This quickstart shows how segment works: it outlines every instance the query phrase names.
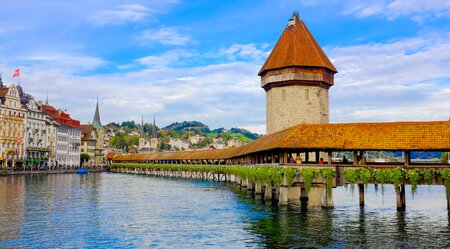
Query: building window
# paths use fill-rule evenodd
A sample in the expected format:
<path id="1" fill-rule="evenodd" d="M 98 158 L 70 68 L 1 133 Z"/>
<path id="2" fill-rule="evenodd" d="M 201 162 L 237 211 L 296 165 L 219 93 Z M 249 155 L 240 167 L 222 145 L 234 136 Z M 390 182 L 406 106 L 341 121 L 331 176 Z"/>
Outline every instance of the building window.
<path id="1" fill-rule="evenodd" d="M 305 89 L 305 100 L 308 101 L 309 101 L 309 89 Z"/>
<path id="2" fill-rule="evenodd" d="M 286 90 L 282 90 L 282 101 L 286 101 Z"/>

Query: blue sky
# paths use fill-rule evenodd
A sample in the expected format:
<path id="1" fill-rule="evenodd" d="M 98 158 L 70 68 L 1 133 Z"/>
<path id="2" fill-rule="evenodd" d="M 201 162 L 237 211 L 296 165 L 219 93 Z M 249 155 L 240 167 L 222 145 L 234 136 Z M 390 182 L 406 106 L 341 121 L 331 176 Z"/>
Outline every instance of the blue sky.
<path id="1" fill-rule="evenodd" d="M 100 97 L 101 116 L 103 123 L 127 120 L 140 120 L 141 114 L 148 122 L 156 115 L 158 125 L 164 126 L 176 121 L 197 120 L 216 128 L 243 127 L 262 134 L 265 130 L 265 92 L 260 87 L 260 80 L 257 73 L 279 37 L 293 11 L 298 10 L 302 18 L 339 71 L 335 79 L 335 85 L 330 90 L 330 108 L 331 122 L 419 120 L 446 120 L 450 115 L 450 0 L 393 0 L 387 1 L 339 0 L 317 1 L 266 0 L 226 1 L 140 0 L 130 1 L 108 0 L 84 1 L 42 0 L 37 1 L 23 0 L 10 1 L 0 0 L 0 71 L 6 84 L 18 83 L 11 75 L 17 66 L 21 68 L 21 83 L 25 91 L 44 101 L 47 89 L 51 105 L 69 111 L 72 116 L 86 123 L 93 119 L 97 91 Z"/>

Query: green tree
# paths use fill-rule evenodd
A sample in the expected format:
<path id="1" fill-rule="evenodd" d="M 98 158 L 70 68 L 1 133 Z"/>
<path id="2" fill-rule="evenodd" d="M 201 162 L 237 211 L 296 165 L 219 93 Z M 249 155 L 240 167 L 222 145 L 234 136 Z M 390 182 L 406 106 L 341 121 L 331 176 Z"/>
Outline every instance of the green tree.
<path id="1" fill-rule="evenodd" d="M 80 160 L 82 163 L 86 162 L 90 160 L 90 158 L 89 154 L 85 153 L 81 153 L 80 156 Z"/>
<path id="2" fill-rule="evenodd" d="M 441 161 L 443 163 L 448 163 L 449 159 L 449 152 L 444 152 L 443 154 L 442 152 Z"/>
<path id="3" fill-rule="evenodd" d="M 117 133 L 112 139 L 111 137 L 110 144 L 116 148 L 121 149 L 125 147 L 129 147 L 130 143 L 129 142 L 129 137 L 123 133 Z"/>
<path id="4" fill-rule="evenodd" d="M 129 143 L 130 147 L 133 146 L 137 146 L 139 144 L 139 140 L 140 136 L 136 134 L 134 136 L 133 134 L 130 138 L 129 136 Z"/>

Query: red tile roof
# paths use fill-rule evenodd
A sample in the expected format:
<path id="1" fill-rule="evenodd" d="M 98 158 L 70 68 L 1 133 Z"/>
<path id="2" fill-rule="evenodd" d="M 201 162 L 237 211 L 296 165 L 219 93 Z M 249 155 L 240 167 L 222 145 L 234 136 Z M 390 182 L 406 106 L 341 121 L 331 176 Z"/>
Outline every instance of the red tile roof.
<path id="1" fill-rule="evenodd" d="M 262 76 L 267 70 L 279 69 L 289 67 L 321 67 L 326 68 L 336 73 L 337 70 L 328 58 L 302 20 L 298 16 L 294 16 L 295 25 L 290 25 L 288 24 L 268 58 L 260 70 L 258 75 Z"/>
<path id="2" fill-rule="evenodd" d="M 146 154 L 120 155 L 114 158 L 114 161 L 171 160 L 222 159 L 228 159 L 264 151 L 278 149 L 321 150 L 388 150 L 395 151 L 406 150 L 410 151 L 419 150 L 425 150 L 450 151 L 450 121 L 431 121 L 429 122 L 395 122 L 373 123 L 351 123 L 329 124 L 303 124 L 286 129 L 260 138 L 250 143 L 240 147 L 228 149 L 193 151 L 152 153 Z"/>
<path id="3" fill-rule="evenodd" d="M 58 123 L 61 125 L 64 125 L 69 126 L 73 128 L 80 128 L 80 121 L 72 119 L 69 114 L 64 112 L 60 110 L 55 110 L 57 109 L 52 106 L 48 105 L 42 105 L 41 107 L 43 112 L 50 116 L 52 118 Z"/>
<path id="4" fill-rule="evenodd" d="M 82 125 L 80 126 L 81 130 L 81 139 L 82 141 L 86 141 L 90 139 L 91 134 L 93 130 L 93 125 L 87 124 L 89 125 Z"/>

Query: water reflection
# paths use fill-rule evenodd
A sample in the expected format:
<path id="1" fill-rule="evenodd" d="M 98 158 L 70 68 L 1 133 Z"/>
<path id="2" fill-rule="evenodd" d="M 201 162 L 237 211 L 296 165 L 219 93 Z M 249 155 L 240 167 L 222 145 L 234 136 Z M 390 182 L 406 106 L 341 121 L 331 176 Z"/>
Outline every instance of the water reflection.
<path id="1" fill-rule="evenodd" d="M 347 188 L 334 188 L 335 209 L 325 209 L 315 206 L 308 206 L 306 202 L 290 202 L 288 206 L 283 207 L 255 199 L 246 192 L 238 190 L 229 184 L 186 180 L 180 179 L 103 173 L 83 175 L 41 175 L 0 177 L 0 247 L 78 248 L 83 247 L 131 248 L 142 247 L 183 248 L 220 247 L 229 248 L 257 247 L 276 248 L 423 248 L 450 248 L 450 214 L 446 209 L 445 192 L 443 186 L 419 186 L 415 198 L 407 188 L 407 211 L 396 212 L 395 193 L 393 187 L 388 185 L 384 186 L 384 191 L 375 191 L 375 186 L 369 185 L 366 189 L 366 207 L 360 208 L 358 204 L 358 194 Z"/>
<path id="2" fill-rule="evenodd" d="M 411 194 L 407 195 L 409 207 L 403 212 L 396 212 L 394 189 L 390 186 L 384 186 L 384 193 L 374 191 L 374 186 L 369 185 L 366 192 L 366 199 L 370 203 L 361 209 L 358 204 L 358 196 L 351 193 L 350 188 L 339 188 L 335 190 L 335 209 L 323 209 L 319 207 L 308 207 L 306 202 L 296 203 L 292 201 L 288 207 L 279 207 L 275 205 L 265 206 L 264 212 L 268 215 L 251 220 L 249 229 L 263 239 L 265 245 L 270 248 L 320 248 L 325 247 L 352 248 L 356 247 L 377 248 L 450 248 L 450 216 L 446 209 L 444 189 L 440 186 L 420 186 L 414 200 Z M 252 200 L 247 194 L 238 192 L 242 199 L 257 206 L 263 205 L 261 202 Z"/>

